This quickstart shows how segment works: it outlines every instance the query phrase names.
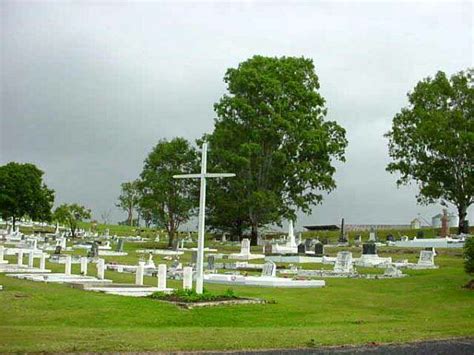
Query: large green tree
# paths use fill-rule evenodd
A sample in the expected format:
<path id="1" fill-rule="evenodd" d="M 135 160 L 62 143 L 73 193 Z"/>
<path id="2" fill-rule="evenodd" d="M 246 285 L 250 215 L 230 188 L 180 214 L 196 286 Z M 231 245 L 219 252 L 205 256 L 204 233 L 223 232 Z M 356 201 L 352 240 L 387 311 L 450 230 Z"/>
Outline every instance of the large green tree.
<path id="1" fill-rule="evenodd" d="M 149 155 L 145 161 L 139 185 L 141 192 L 141 198 L 139 203 L 139 207 L 142 213 L 152 216 L 151 218 L 156 225 L 165 228 L 169 237 L 168 247 L 176 247 L 175 236 L 180 225 L 188 221 L 195 206 L 195 182 L 186 179 L 174 179 L 173 175 L 179 174 L 196 173 L 196 152 L 189 142 L 183 138 L 175 138 L 170 141 L 164 140 L 160 140 Z"/>
<path id="2" fill-rule="evenodd" d="M 386 166 L 389 172 L 401 174 L 396 184 L 407 184 L 412 181 L 419 185 L 418 201 L 425 204 L 440 201 L 444 206 L 448 202 L 457 207 L 459 218 L 458 232 L 468 232 L 463 229 L 468 207 L 474 202 L 474 105 L 473 69 L 467 69 L 448 78 L 441 70 L 434 78 L 428 77 L 418 83 L 412 92 L 408 94 L 409 105 L 403 108 L 393 119 L 392 128 L 386 135 L 389 139 L 389 154 L 393 161 Z"/>
<path id="3" fill-rule="evenodd" d="M 3 219 L 12 219 L 14 228 L 17 220 L 27 216 L 33 220 L 42 221 L 49 221 L 52 215 L 51 211 L 54 201 L 54 191 L 47 187 L 42 178 L 43 172 L 32 164 L 23 164 L 12 162 L 0 167 L 0 214 Z"/>
<path id="4" fill-rule="evenodd" d="M 56 208 L 53 216 L 54 220 L 60 223 L 66 224 L 70 229 L 72 238 L 75 238 L 78 227 L 79 222 L 90 219 L 91 217 L 91 210 L 81 205 L 75 203 L 71 204 L 63 204 Z"/>
<path id="5" fill-rule="evenodd" d="M 136 181 L 121 183 L 121 193 L 118 198 L 118 202 L 116 206 L 127 212 L 127 222 L 129 226 L 132 226 L 133 220 L 133 212 L 137 207 L 140 196 L 138 185 L 138 180 L 134 180 Z"/>
<path id="6" fill-rule="evenodd" d="M 219 225 L 235 225 L 250 226 L 252 243 L 256 244 L 259 227 L 269 223 L 280 223 L 283 218 L 295 219 L 297 209 L 309 213 L 312 206 L 321 202 L 323 191 L 329 192 L 335 188 L 333 159 L 344 161 L 344 153 L 347 143 L 344 129 L 335 122 L 325 120 L 326 110 L 324 98 L 318 92 L 320 85 L 312 60 L 307 58 L 254 56 L 237 67 L 228 69 L 224 78 L 228 91 L 214 107 L 217 114 L 214 132 L 206 138 L 210 143 L 210 160 L 215 169 L 235 173 L 237 177 L 218 182 L 224 188 L 214 196 L 210 195 L 210 222 Z M 222 213 L 229 202 L 238 205 Z"/>

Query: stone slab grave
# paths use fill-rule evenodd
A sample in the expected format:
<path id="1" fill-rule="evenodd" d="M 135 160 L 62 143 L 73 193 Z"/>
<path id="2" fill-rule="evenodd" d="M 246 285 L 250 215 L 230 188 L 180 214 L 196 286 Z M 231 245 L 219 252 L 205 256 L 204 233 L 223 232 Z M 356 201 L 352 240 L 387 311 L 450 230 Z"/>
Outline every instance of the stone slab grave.
<path id="1" fill-rule="evenodd" d="M 265 256 L 265 261 L 269 261 L 277 263 L 323 263 L 323 257 L 318 257 L 313 255 L 309 255 L 307 254 L 305 255 L 269 255 Z"/>
<path id="2" fill-rule="evenodd" d="M 148 296 L 156 292 L 164 292 L 169 293 L 174 290 L 170 288 L 167 288 L 166 284 L 167 274 L 167 269 L 166 264 L 160 264 L 158 267 L 158 275 L 157 273 L 158 281 L 156 287 L 144 285 L 143 281 L 145 272 L 145 262 L 139 262 L 139 264 L 136 268 L 135 277 L 135 284 L 117 284 L 113 283 L 106 285 L 93 284 L 89 285 L 86 284 L 81 287 L 85 290 L 115 295 L 135 297 L 143 297 Z"/>
<path id="3" fill-rule="evenodd" d="M 420 252 L 419 259 L 417 264 L 408 264 L 404 266 L 404 267 L 412 269 L 436 269 L 440 267 L 436 265 L 435 266 L 434 260 L 435 252 L 432 250 L 423 250 L 421 251 Z"/>
<path id="4" fill-rule="evenodd" d="M 388 265 L 392 263 L 392 257 L 379 257 L 377 253 L 377 246 L 373 241 L 368 243 L 364 243 L 362 246 L 363 249 L 361 257 L 354 260 L 355 266 L 368 267 L 374 267 L 384 265 Z"/>
<path id="5" fill-rule="evenodd" d="M 399 241 L 388 242 L 388 246 L 402 247 L 425 248 L 431 247 L 436 248 L 464 248 L 464 240 L 455 238 L 448 237 L 444 238 L 432 238 L 416 239 L 410 240 L 406 237 Z"/>
<path id="6" fill-rule="evenodd" d="M 179 251 L 163 249 L 140 249 L 135 251 L 137 252 L 135 253 L 143 254 L 147 254 L 151 253 L 154 255 L 161 255 L 170 256 L 183 255 L 184 253 L 183 251 Z"/>
<path id="7" fill-rule="evenodd" d="M 246 238 L 243 238 L 241 244 L 241 249 L 240 253 L 233 253 L 229 255 L 230 260 L 231 259 L 242 260 L 246 260 L 261 259 L 265 258 L 265 255 L 259 254 L 252 254 L 250 250 L 250 240 Z"/>
<path id="8" fill-rule="evenodd" d="M 272 245 L 272 253 L 275 254 L 279 254 L 283 255 L 288 254 L 298 254 L 298 247 L 294 233 L 293 225 L 293 221 L 291 220 L 290 219 L 289 223 L 287 240 L 285 244 L 276 244 Z"/>
<path id="9" fill-rule="evenodd" d="M 295 280 L 290 278 L 278 277 L 276 275 L 276 265 L 272 262 L 264 263 L 261 276 L 244 276 L 236 274 L 228 275 L 230 274 L 208 274 L 204 275 L 204 281 L 207 283 L 212 283 L 239 286 L 249 286 L 270 287 L 293 288 L 317 288 L 325 286 L 325 280 Z"/>
<path id="10" fill-rule="evenodd" d="M 65 265 L 65 269 L 64 273 L 38 273 L 34 274 L 29 272 L 24 272 L 7 275 L 16 278 L 39 282 L 54 283 L 98 283 L 110 283 L 113 281 L 104 279 L 105 264 L 103 259 L 99 259 L 96 264 L 97 268 L 97 277 L 87 276 L 83 274 L 78 275 L 72 274 L 72 259 L 70 255 L 65 256 L 66 261 L 64 265 Z M 83 269 L 81 264 L 81 274 Z"/>
<path id="11" fill-rule="evenodd" d="M 0 263 L 0 273 L 6 273 L 4 274 L 13 273 L 20 273 L 24 272 L 31 273 L 48 273 L 51 271 L 45 268 L 45 262 L 48 255 L 45 253 L 41 253 L 38 257 L 38 254 L 32 250 L 28 254 L 28 260 L 26 266 L 24 263 L 24 252 L 20 249 L 17 254 L 17 264 Z M 34 264 L 35 258 L 40 258 L 39 267 L 35 267 Z"/>

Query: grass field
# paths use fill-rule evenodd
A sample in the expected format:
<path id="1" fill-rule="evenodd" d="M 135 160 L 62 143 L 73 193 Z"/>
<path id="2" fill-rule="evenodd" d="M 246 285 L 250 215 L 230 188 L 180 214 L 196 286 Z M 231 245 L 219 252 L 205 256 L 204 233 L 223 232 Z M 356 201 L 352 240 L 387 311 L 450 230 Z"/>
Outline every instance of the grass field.
<path id="1" fill-rule="evenodd" d="M 45 284 L 13 279 L 0 274 L 0 282 L 5 288 L 0 293 L 0 352 L 83 351 L 129 351 L 282 348 L 295 348 L 328 345 L 403 342 L 427 339 L 440 339 L 474 335 L 474 292 L 461 288 L 470 278 L 463 272 L 461 250 L 438 250 L 436 261 L 440 266 L 439 270 L 407 271 L 410 277 L 390 280 L 326 279 L 327 287 L 320 289 L 280 289 L 245 287 L 235 287 L 234 291 L 240 296 L 259 297 L 276 302 L 263 305 L 228 306 L 213 308 L 186 310 L 148 298 L 140 299 L 100 294 L 73 289 L 65 285 Z M 417 261 L 419 250 L 390 249 L 392 257 Z M 120 282 L 133 282 L 134 275 L 106 271 L 106 277 Z M 120 262 L 135 264 L 138 259 L 133 250 L 144 245 L 128 243 L 129 256 L 121 258 Z M 208 290 L 225 292 L 226 286 L 208 285 Z M 47 267 L 61 272 L 65 266 L 48 263 Z M 156 285 L 156 278 L 145 277 L 145 284 Z M 180 282 L 168 281 L 171 287 L 181 287 Z M 79 273 L 79 265 L 73 265 L 73 273 Z M 381 249 L 379 255 L 387 255 L 388 249 Z M 328 253 L 336 254 L 335 248 Z"/>

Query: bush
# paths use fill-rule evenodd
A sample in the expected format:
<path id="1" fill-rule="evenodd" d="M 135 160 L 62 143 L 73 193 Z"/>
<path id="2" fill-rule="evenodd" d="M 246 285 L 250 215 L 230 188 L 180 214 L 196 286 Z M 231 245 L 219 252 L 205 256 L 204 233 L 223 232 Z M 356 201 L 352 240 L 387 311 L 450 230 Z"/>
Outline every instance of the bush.
<path id="1" fill-rule="evenodd" d="M 474 272 L 474 237 L 468 237 L 470 238 L 466 238 L 464 248 L 464 255 L 465 261 L 464 265 L 465 271 L 469 274 L 473 274 Z"/>
<path id="2" fill-rule="evenodd" d="M 195 290 L 176 289 L 171 294 L 167 294 L 162 292 L 155 292 L 149 297 L 157 299 L 176 301 L 183 302 L 204 302 L 238 298 L 232 289 L 228 289 L 222 294 L 213 294 L 208 291 L 204 289 L 202 294 L 198 294 Z"/>

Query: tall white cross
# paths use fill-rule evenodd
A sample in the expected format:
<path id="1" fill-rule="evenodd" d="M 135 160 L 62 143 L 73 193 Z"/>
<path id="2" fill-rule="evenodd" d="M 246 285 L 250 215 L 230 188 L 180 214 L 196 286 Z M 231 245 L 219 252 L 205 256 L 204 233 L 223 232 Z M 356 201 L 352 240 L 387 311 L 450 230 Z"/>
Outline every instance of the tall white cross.
<path id="1" fill-rule="evenodd" d="M 198 231 L 198 246 L 196 272 L 196 292 L 201 295 L 203 291 L 203 270 L 205 231 L 205 210 L 206 188 L 206 178 L 234 177 L 236 175 L 232 173 L 207 173 L 207 141 L 202 144 L 201 174 L 194 174 L 174 175 L 173 178 L 200 178 L 200 199 L 199 208 Z"/>

